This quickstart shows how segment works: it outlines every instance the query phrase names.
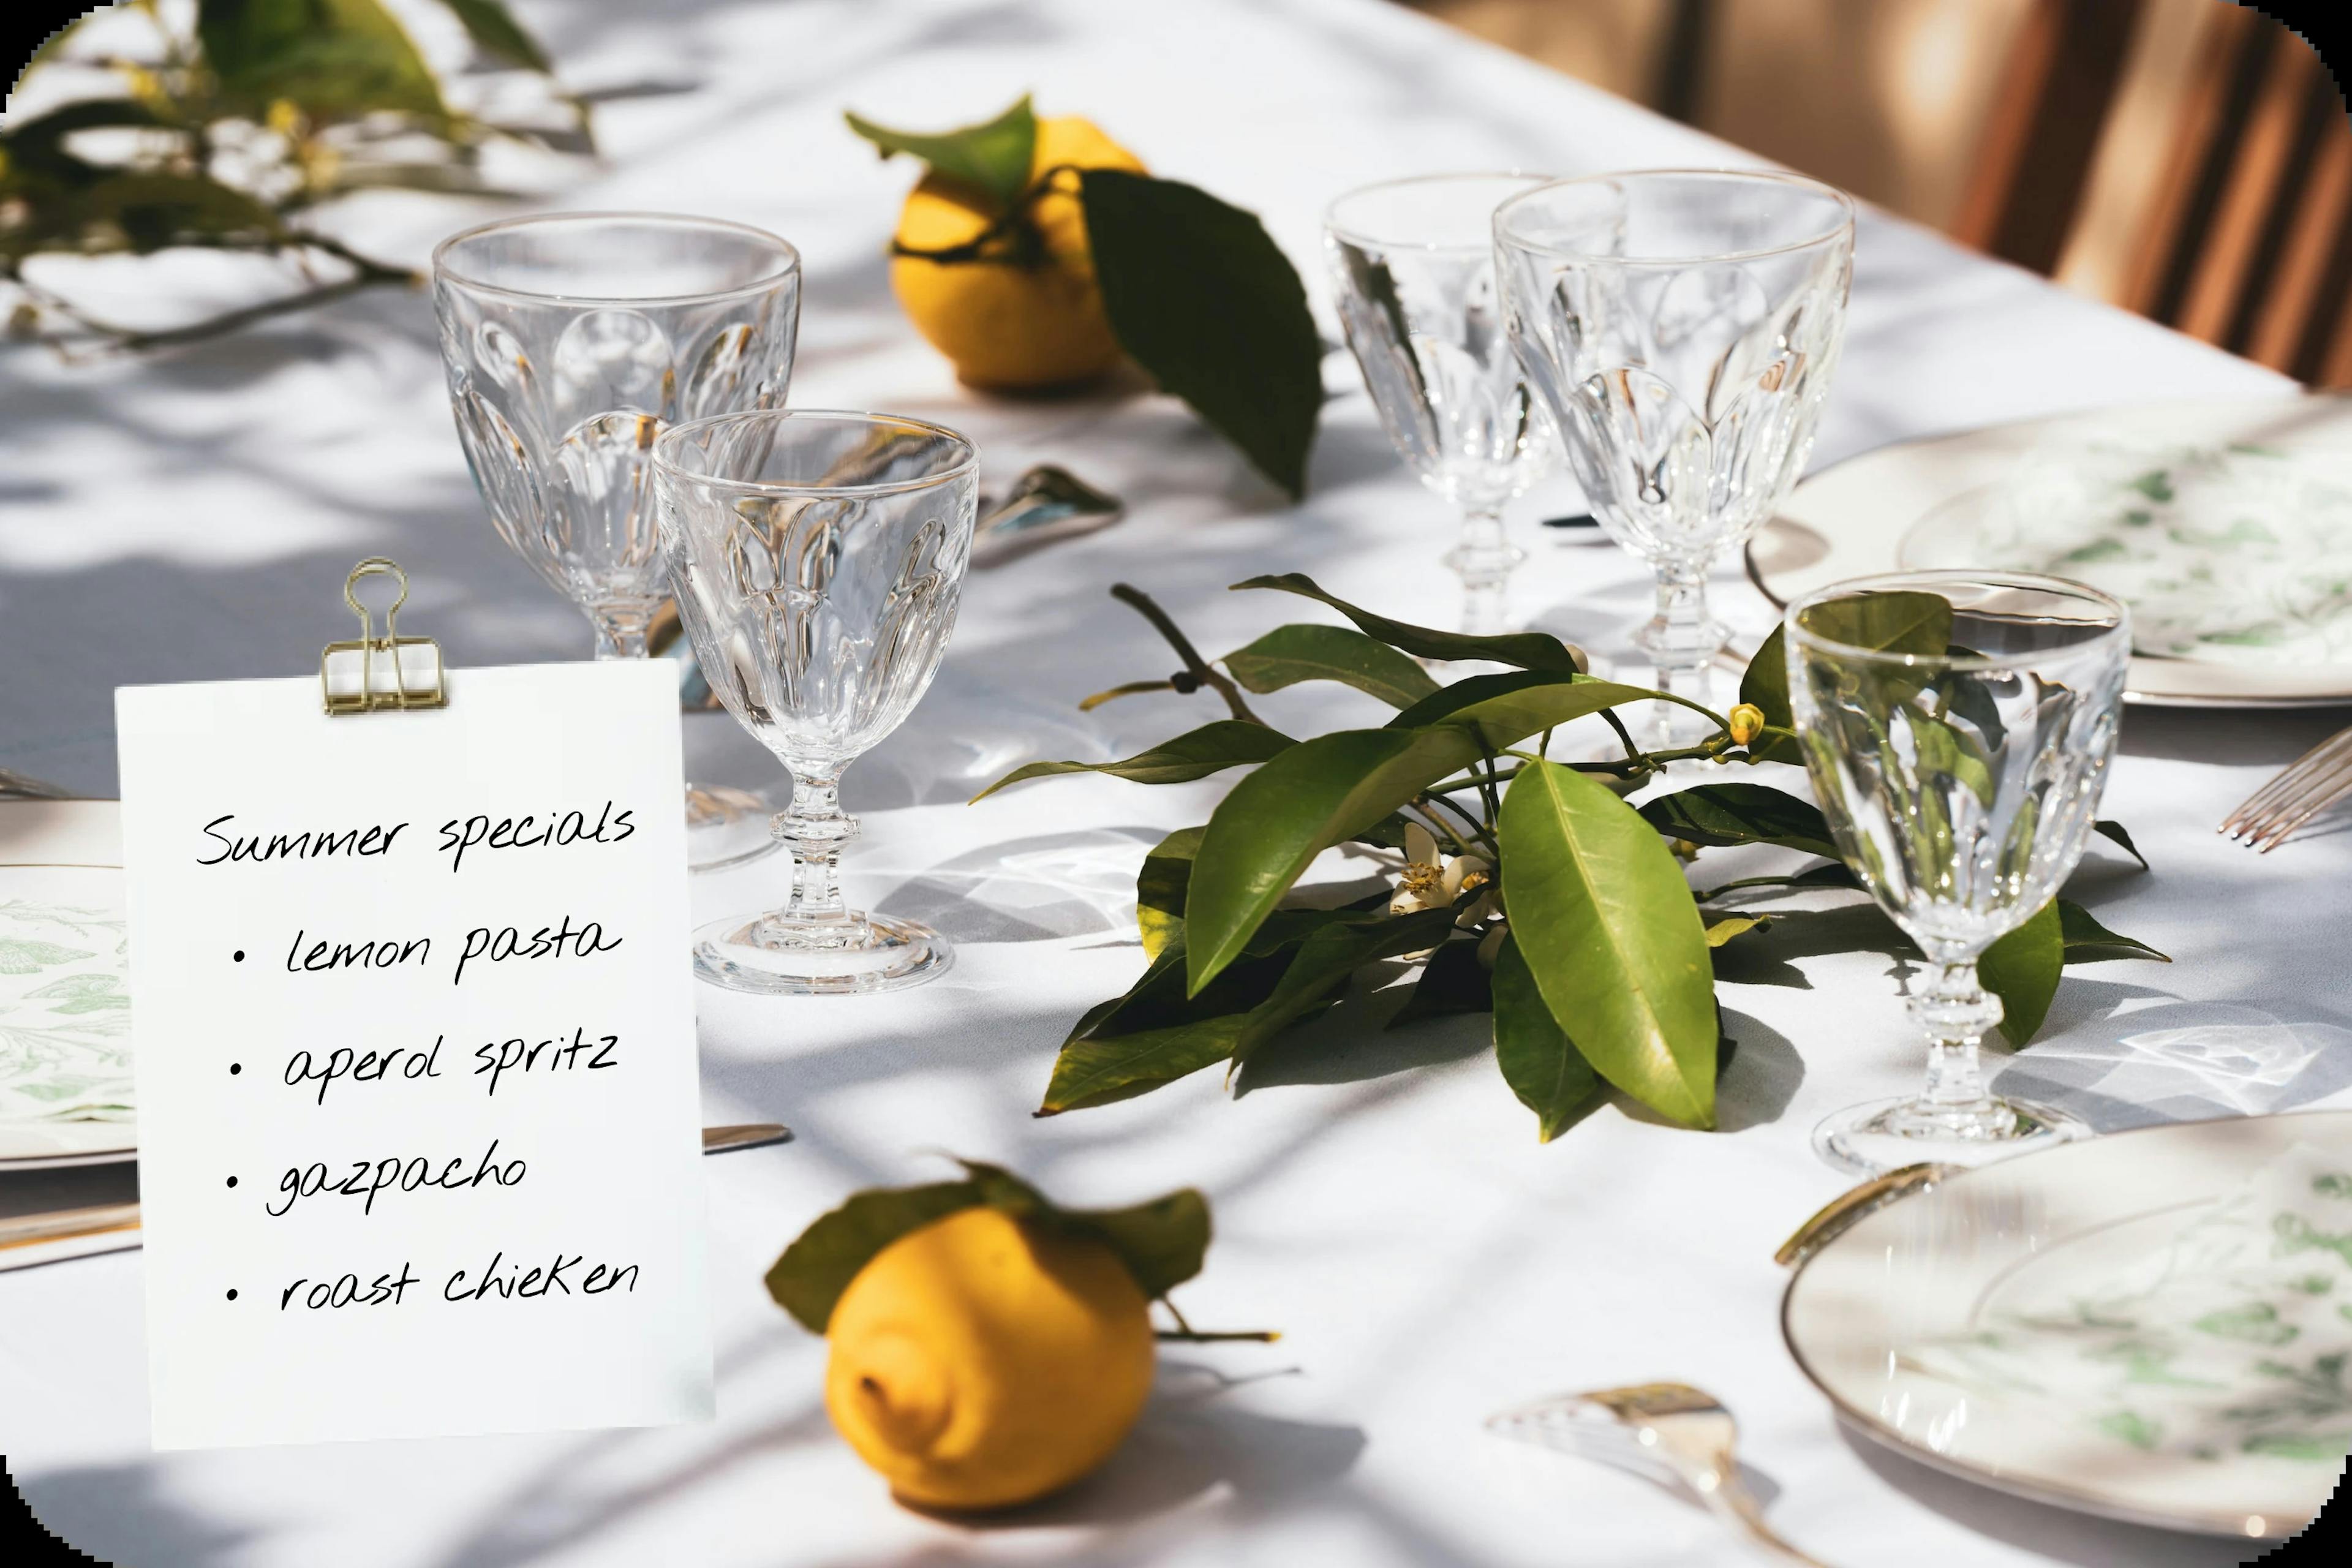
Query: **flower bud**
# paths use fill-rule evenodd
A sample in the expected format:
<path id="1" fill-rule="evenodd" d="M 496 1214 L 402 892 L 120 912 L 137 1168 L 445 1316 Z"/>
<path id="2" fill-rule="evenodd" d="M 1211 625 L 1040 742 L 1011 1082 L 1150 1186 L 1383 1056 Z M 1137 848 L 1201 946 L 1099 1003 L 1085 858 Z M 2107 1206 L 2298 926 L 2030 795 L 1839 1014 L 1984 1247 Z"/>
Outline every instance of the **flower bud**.
<path id="1" fill-rule="evenodd" d="M 1728 716 L 1728 733 L 1734 744 L 1746 745 L 1760 733 L 1766 723 L 1765 715 L 1759 707 L 1748 703 L 1741 703 L 1732 709 Z"/>

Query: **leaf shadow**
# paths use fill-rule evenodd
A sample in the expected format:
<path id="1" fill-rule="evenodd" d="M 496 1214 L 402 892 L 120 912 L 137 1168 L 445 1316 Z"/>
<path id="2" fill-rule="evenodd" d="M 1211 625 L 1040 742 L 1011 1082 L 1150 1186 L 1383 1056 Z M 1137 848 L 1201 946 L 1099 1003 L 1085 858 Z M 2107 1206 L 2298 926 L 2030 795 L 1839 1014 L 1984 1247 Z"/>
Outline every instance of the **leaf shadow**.
<path id="1" fill-rule="evenodd" d="M 1906 968 L 1922 955 L 1872 902 L 1856 901 L 1827 909 L 1772 910 L 1769 924 L 1741 934 L 1712 952 L 1717 981 L 1810 990 L 1812 984 L 1793 960 L 1860 951 L 1883 952 Z"/>
<path id="2" fill-rule="evenodd" d="M 1364 1082 L 1420 1068 L 1463 1061 L 1492 1049 L 1492 1025 L 1487 1014 L 1434 1016 L 1393 1028 L 1387 1026 L 1409 995 L 1412 987 L 1391 984 L 1412 967 L 1397 960 L 1376 965 L 1333 1006 L 1272 1041 L 1245 1063 L 1234 1083 L 1235 1097 L 1261 1089 Z"/>
<path id="3" fill-rule="evenodd" d="M 1753 1016 L 1727 1008 L 1720 1010 L 1721 1026 L 1738 1047 L 1717 1079 L 1717 1131 L 1736 1132 L 1776 1122 L 1785 1112 L 1804 1080 L 1806 1068 L 1801 1054 L 1790 1039 Z"/>

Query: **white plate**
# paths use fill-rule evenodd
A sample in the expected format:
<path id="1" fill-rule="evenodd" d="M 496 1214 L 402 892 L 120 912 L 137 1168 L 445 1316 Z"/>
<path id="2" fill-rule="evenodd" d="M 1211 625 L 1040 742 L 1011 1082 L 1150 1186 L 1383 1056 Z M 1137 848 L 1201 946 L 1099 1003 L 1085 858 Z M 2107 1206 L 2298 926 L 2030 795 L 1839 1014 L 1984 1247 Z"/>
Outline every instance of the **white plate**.
<path id="1" fill-rule="evenodd" d="M 71 1121 L 0 1123 L 0 1173 L 116 1163 L 136 1160 L 136 1122 L 75 1121 Z"/>
<path id="2" fill-rule="evenodd" d="M 2202 1456 L 2138 1448 L 2095 1425 L 2087 1405 L 2011 1396 L 1933 1374 L 1919 1363 L 1921 1346 L 1965 1344 L 2007 1322 L 1999 1315 L 2025 1300 L 2095 1300 L 2118 1268 L 2151 1254 L 2297 1145 L 2352 1163 L 2352 1110 L 2167 1125 L 2069 1144 L 1959 1174 L 1863 1217 L 1803 1262 L 1783 1298 L 1783 1333 L 1800 1366 L 1854 1426 L 1912 1458 L 2004 1491 L 2105 1518 L 2244 1539 L 2283 1539 L 2311 1521 L 2342 1482 L 2343 1468 L 2231 1448 Z M 2323 1248 L 2309 1255 L 2336 1270 Z"/>
<path id="3" fill-rule="evenodd" d="M 127 979 L 118 948 L 121 894 L 120 808 L 116 801 L 0 800 L 0 941 L 17 944 L 0 956 L 0 1073 L 14 1066 L 10 1054 L 36 1050 L 72 1069 L 71 1058 L 96 1050 L 127 1051 Z M 0 1172 L 122 1163 L 136 1159 L 136 1126 L 129 1121 L 0 1120 Z M 24 1097 L 0 1096 L 0 1103 L 26 1104 Z M 127 1069 L 120 1074 L 121 1097 L 129 1093 Z"/>
<path id="4" fill-rule="evenodd" d="M 2163 404 L 2032 421 L 1889 446 L 1827 468 L 1799 485 L 1779 514 L 1748 545 L 1748 571 L 1760 590 L 1780 605 L 1831 582 L 1924 563 L 1997 565 L 2013 562 L 1957 562 L 1963 540 L 1982 531 L 1950 508 L 2039 464 L 2047 467 L 2071 452 L 2098 449 L 2225 448 L 2235 442 L 2257 446 L 2305 461 L 2352 461 L 2352 398 L 2316 395 L 2256 402 Z M 2352 703 L 2352 663 L 2273 663 L 2137 657 L 2131 661 L 2126 694 L 2133 700 L 2166 705 L 2234 707 L 2318 706 Z M 1920 529 L 1941 508 L 1940 521 Z"/>

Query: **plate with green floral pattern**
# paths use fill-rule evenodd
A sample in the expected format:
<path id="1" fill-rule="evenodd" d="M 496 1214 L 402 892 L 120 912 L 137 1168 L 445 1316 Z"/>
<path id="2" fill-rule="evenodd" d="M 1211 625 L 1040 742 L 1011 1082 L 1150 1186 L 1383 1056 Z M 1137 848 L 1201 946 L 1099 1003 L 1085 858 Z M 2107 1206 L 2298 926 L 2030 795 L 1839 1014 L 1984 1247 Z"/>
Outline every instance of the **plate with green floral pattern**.
<path id="1" fill-rule="evenodd" d="M 116 802 L 30 800 L 0 802 L 0 1172 L 115 1163 L 136 1158 L 119 811 Z"/>
<path id="2" fill-rule="evenodd" d="M 1811 477 L 1749 547 L 1750 574 L 1768 595 L 1782 604 L 1824 582 L 1888 569 L 1974 568 L 2039 572 L 2082 581 L 2114 594 L 2132 607 L 2135 651 L 2126 689 L 2133 700 L 2188 706 L 2300 706 L 2352 702 L 2352 398 L 2314 395 L 2248 403 L 2157 405 L 2001 426 L 1882 448 Z"/>
<path id="3" fill-rule="evenodd" d="M 2001 1490 L 2103 1517 L 2241 1539 L 2281 1540 L 2306 1527 L 2341 1485 L 2352 1440 L 2352 1110 L 2164 1125 L 2066 1145 L 1952 1175 L 1869 1212 L 1805 1257 L 1783 1300 L 1783 1333 L 1801 1367 L 1854 1427 L 1915 1458 Z"/>

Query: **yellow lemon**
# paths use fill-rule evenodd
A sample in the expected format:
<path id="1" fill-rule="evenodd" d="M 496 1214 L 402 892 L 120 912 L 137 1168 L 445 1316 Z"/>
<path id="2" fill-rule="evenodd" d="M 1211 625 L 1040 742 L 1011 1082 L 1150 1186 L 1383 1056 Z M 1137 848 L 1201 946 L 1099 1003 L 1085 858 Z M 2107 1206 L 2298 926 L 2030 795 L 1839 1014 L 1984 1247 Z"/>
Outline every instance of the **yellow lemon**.
<path id="1" fill-rule="evenodd" d="M 1031 207 L 1045 253 L 1024 265 L 1013 235 L 993 237 L 974 259 L 940 262 L 924 257 L 895 256 L 890 271 L 894 292 L 919 332 L 953 363 L 964 382 L 985 388 L 1034 389 L 1081 382 L 1103 374 L 1118 363 L 1122 353 L 1107 321 L 1097 289 L 1075 175 L 1064 172 Z M 971 244 L 987 230 L 992 218 L 963 188 L 933 174 L 925 177 L 905 202 L 897 236 L 899 246 L 929 252 Z M 1031 183 L 1051 168 L 1110 168 L 1144 172 L 1144 164 L 1082 117 L 1060 117 L 1038 121 Z"/>
<path id="2" fill-rule="evenodd" d="M 1026 1501 L 1075 1481 L 1107 1458 L 1139 1415 L 1152 1381 L 1155 1349 L 1145 1298 L 1117 1255 L 1103 1243 L 1025 1226 L 985 1205 L 959 1212 L 907 1234 L 874 1256 L 843 1292 L 828 1323 L 827 1409 L 839 1432 L 903 1500 L 957 1510 L 994 1509 Z"/>

